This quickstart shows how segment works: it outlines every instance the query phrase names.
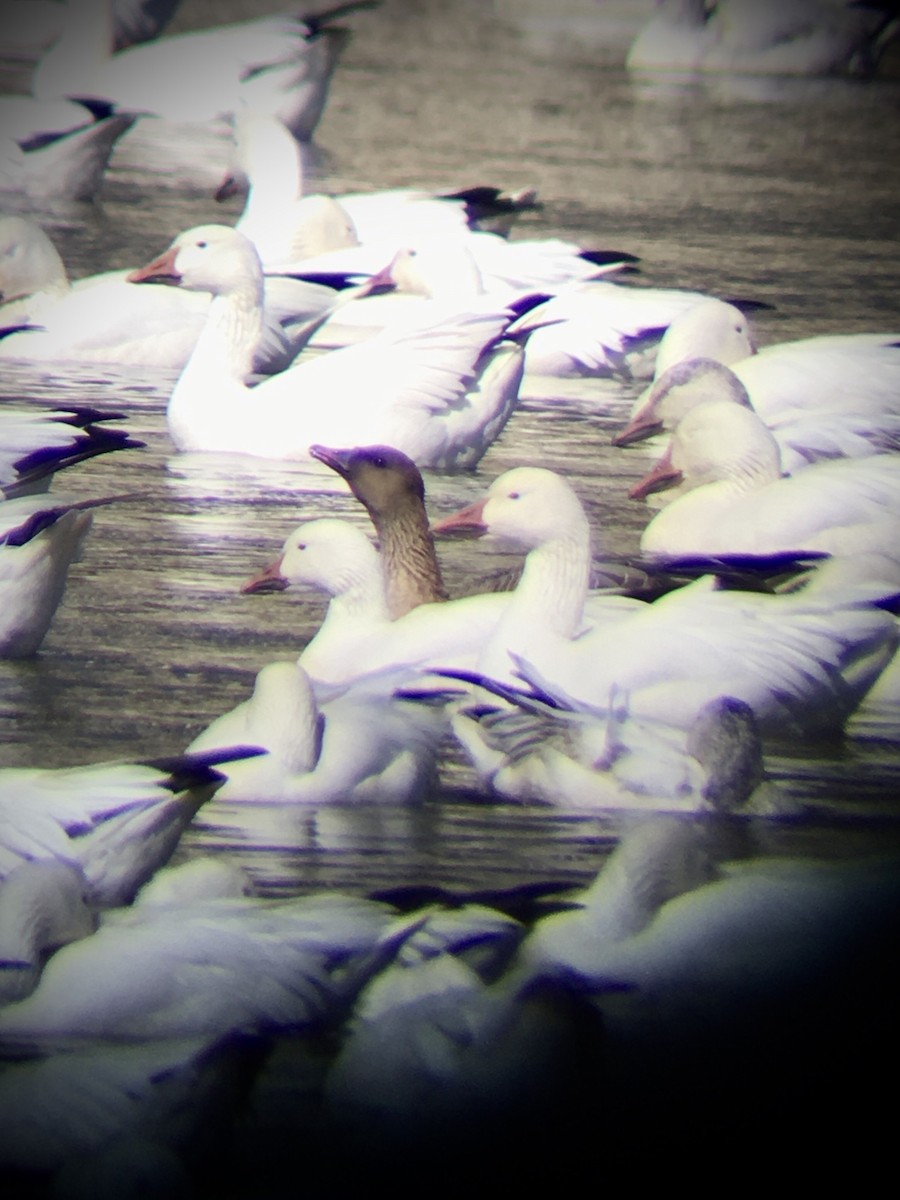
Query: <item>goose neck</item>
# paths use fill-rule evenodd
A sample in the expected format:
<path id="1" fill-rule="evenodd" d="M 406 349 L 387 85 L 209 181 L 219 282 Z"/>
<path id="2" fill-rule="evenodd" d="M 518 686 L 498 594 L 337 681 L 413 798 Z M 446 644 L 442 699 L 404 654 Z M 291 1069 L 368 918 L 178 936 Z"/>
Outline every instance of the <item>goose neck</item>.
<path id="1" fill-rule="evenodd" d="M 329 605 L 328 614 L 330 620 L 337 618 L 349 621 L 380 619 L 389 619 L 385 582 L 381 572 L 356 571 L 343 573 L 339 588 L 334 591 Z"/>
<path id="2" fill-rule="evenodd" d="M 447 599 L 447 595 L 427 518 L 417 502 L 394 512 L 386 519 L 373 516 L 384 566 L 388 606 L 391 618 L 395 619 L 421 604 Z"/>
<path id="3" fill-rule="evenodd" d="M 526 558 L 524 569 L 511 605 L 519 611 L 527 610 L 530 618 L 538 623 L 549 632 L 567 639 L 573 638 L 581 626 L 589 582 L 590 562 L 590 541 L 586 531 L 578 531 L 549 541 L 531 551 Z"/>
<path id="4" fill-rule="evenodd" d="M 200 370 L 218 375 L 225 373 L 232 379 L 243 383 L 252 370 L 254 356 L 262 334 L 263 322 L 263 290 L 261 274 L 259 278 L 245 281 L 228 292 L 213 296 L 206 324 L 184 374 Z"/>

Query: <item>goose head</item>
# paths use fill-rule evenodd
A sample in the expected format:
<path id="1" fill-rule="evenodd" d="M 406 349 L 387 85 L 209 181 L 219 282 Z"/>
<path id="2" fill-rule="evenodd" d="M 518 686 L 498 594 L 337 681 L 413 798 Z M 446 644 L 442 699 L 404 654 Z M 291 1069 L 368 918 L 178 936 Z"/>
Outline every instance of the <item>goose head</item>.
<path id="1" fill-rule="evenodd" d="M 361 584 L 373 586 L 377 582 L 383 590 L 380 559 L 374 546 L 362 531 L 348 522 L 333 518 L 322 518 L 299 525 L 285 540 L 281 557 L 242 587 L 244 593 L 283 589 L 298 585 L 313 586 L 335 597 Z"/>
<path id="2" fill-rule="evenodd" d="M 623 446 L 637 442 L 665 430 L 673 430 L 687 413 L 702 403 L 713 400 L 729 401 L 742 407 L 752 409 L 750 397 L 741 381 L 729 367 L 712 358 L 692 357 L 669 366 L 642 395 L 628 424 L 613 440 L 613 444 Z"/>
<path id="3" fill-rule="evenodd" d="M 628 494 L 637 500 L 657 490 L 680 482 L 683 491 L 718 482 L 726 482 L 740 490 L 752 489 L 781 477 L 780 451 L 773 436 L 753 410 L 736 404 L 729 400 L 710 400 L 692 409 L 680 420 L 673 433 L 671 444 L 665 455 Z"/>
<path id="4" fill-rule="evenodd" d="M 377 528 L 392 516 L 409 508 L 424 506 L 425 488 L 421 473 L 411 458 L 390 446 L 369 446 L 344 449 L 336 449 L 314 444 L 310 449 L 311 456 L 331 468 L 347 482 L 354 495 L 366 508 Z"/>
<path id="5" fill-rule="evenodd" d="M 739 811 L 766 777 L 763 764 L 762 741 L 753 711 L 747 703 L 733 697 L 723 696 L 710 701 L 702 708 L 688 734 L 687 750 L 704 768 L 706 780 L 702 788 L 703 799 L 715 810 L 727 812 Z"/>
<path id="6" fill-rule="evenodd" d="M 481 273 L 474 258 L 467 248 L 460 243 L 412 246 L 401 249 L 395 255 L 389 267 L 390 278 L 399 292 L 440 300 L 467 300 L 483 294 L 485 289 Z"/>
<path id="7" fill-rule="evenodd" d="M 433 532 L 468 531 L 477 535 L 488 533 L 510 541 L 521 549 L 532 550 L 553 542 L 565 540 L 589 541 L 589 526 L 581 502 L 570 485 L 559 474 L 543 468 L 520 467 L 504 473 L 493 482 L 484 498 L 434 525 Z"/>
<path id="8" fill-rule="evenodd" d="M 734 305 L 711 297 L 688 308 L 671 322 L 661 340 L 657 352 L 655 373 L 657 377 L 671 366 L 686 359 L 700 357 L 712 359 L 725 365 L 734 364 L 756 352 L 755 340 L 747 316 Z"/>
<path id="9" fill-rule="evenodd" d="M 192 228 L 179 234 L 164 253 L 126 277 L 130 283 L 169 283 L 189 290 L 210 292 L 214 295 L 228 295 L 250 287 L 262 296 L 263 274 L 259 257 L 251 241 L 238 231 L 227 226 L 211 224 Z"/>

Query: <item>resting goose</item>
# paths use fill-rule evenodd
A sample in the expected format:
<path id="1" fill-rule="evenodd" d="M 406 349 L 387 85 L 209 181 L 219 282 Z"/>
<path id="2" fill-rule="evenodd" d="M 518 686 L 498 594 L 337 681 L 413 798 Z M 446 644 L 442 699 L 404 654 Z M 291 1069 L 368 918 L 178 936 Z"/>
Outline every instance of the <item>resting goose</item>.
<path id="1" fill-rule="evenodd" d="M 223 226 L 201 226 L 181 234 L 166 253 L 128 277 L 134 283 L 167 279 L 187 289 L 213 292 L 213 299 L 204 331 L 169 400 L 167 424 L 178 449 L 241 453 L 270 458 L 307 458 L 310 443 L 339 444 L 351 429 L 356 441 L 396 445 L 420 465 L 454 468 L 474 466 L 503 427 L 516 402 L 522 367 L 520 347 L 501 340 L 512 315 L 503 307 L 490 304 L 433 317 L 429 325 L 368 340 L 365 344 L 304 361 L 250 389 L 243 382 L 259 330 L 263 277 L 259 259 L 251 243 L 237 231 Z"/>
<path id="2" fill-rule="evenodd" d="M 533 682 L 541 692 L 563 692 L 577 701 L 603 709 L 614 689 L 627 692 L 632 714 L 688 728 L 708 701 L 726 694 L 749 704 L 765 735 L 810 734 L 841 727 L 892 656 L 896 635 L 893 617 L 873 604 L 834 603 L 800 595 L 781 596 L 718 590 L 714 579 L 705 576 L 648 604 L 606 602 L 602 617 L 584 613 L 590 560 L 590 530 L 580 501 L 564 479 L 540 468 L 515 468 L 494 481 L 483 500 L 435 525 L 435 530 L 472 527 L 508 538 L 528 551 L 522 577 L 477 663 L 478 672 L 502 683 Z M 662 512 L 658 520 L 690 498 L 686 497 Z"/>
<path id="3" fill-rule="evenodd" d="M 165 286 L 136 286 L 126 281 L 126 271 L 108 272 L 70 282 L 62 259 L 45 231 L 27 217 L 0 217 L 0 323 L 29 320 L 36 326 L 0 340 L 0 356 L 33 361 L 109 362 L 181 370 L 187 362 L 206 323 L 211 299 L 206 295 Z M 273 278 L 265 280 L 263 323 L 252 361 L 252 372 L 266 373 L 283 370 L 307 342 L 315 322 L 326 318 L 341 295 L 330 287 L 298 280 Z"/>
<path id="4" fill-rule="evenodd" d="M 296 662 L 273 662 L 258 672 L 251 698 L 213 722 L 187 747 L 189 752 L 206 751 L 238 742 L 264 747 L 266 755 L 232 764 L 217 799 L 224 801 L 331 804 L 419 802 L 426 797 L 434 780 L 438 744 L 446 726 L 441 713 L 392 698 L 390 681 L 377 681 L 373 687 L 353 686 L 339 690 L 325 703 L 317 703 L 312 683 L 303 666 Z"/>
<path id="5" fill-rule="evenodd" d="M 648 524 L 640 540 L 643 553 L 664 557 L 698 554 L 766 554 L 780 551 L 842 553 L 889 550 L 895 545 L 900 512 L 900 458 L 895 454 L 876 454 L 866 458 L 817 462 L 789 477 L 782 476 L 778 443 L 751 409 L 715 398 L 689 410 L 675 428 L 668 453 L 630 493 L 635 499 L 670 483 L 679 483 L 683 492 Z"/>
<path id="6" fill-rule="evenodd" d="M 0 878 L 12 873 L 24 862 L 57 860 L 77 866 L 85 874 L 85 895 L 100 908 L 129 903 L 143 884 L 171 857 L 183 829 L 226 778 L 214 767 L 261 751 L 233 745 L 215 752 L 188 754 L 155 762 L 116 762 L 64 769 L 5 769 L 0 772 L 0 809 L 4 828 L 0 841 Z"/>

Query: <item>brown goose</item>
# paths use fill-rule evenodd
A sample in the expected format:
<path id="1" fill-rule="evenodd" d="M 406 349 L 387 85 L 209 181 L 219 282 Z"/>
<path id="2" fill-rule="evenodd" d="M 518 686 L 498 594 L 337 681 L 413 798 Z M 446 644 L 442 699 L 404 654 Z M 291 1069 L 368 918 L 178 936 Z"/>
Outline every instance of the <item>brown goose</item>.
<path id="1" fill-rule="evenodd" d="M 333 469 L 347 482 L 355 496 L 366 508 L 376 529 L 384 567 L 390 617 L 395 619 L 421 604 L 446 600 L 448 595 L 443 582 L 425 507 L 425 488 L 420 471 L 408 456 L 389 446 L 373 446 L 338 449 L 313 444 L 309 451 L 311 456 Z"/>

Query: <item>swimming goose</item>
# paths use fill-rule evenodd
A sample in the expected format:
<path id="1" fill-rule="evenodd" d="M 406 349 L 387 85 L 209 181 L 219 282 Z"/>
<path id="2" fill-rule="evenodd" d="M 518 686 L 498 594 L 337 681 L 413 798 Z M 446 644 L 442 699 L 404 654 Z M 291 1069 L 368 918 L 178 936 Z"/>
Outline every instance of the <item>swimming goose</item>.
<path id="1" fill-rule="evenodd" d="M 793 474 L 811 462 L 844 457 L 860 458 L 900 448 L 900 409 L 874 414 L 854 409 L 852 395 L 848 393 L 842 406 L 830 409 L 804 406 L 780 413 L 768 427 L 777 445 L 782 469 L 787 474 Z M 643 403 L 624 430 L 612 440 L 618 445 L 628 445 L 662 429 L 673 430 L 689 410 L 709 401 L 730 402 L 756 412 L 750 396 L 735 371 L 712 359 L 698 357 L 687 359 L 672 366 L 659 375 Z M 669 503 L 679 491 L 670 489 L 660 494 L 661 503 Z"/>
<path id="2" fill-rule="evenodd" d="M 250 389 L 243 382 L 259 328 L 263 279 L 260 261 L 251 243 L 237 231 L 223 226 L 201 226 L 180 235 L 166 253 L 129 277 L 134 283 L 167 279 L 189 289 L 214 293 L 203 333 L 169 400 L 169 431 L 178 449 L 242 453 L 271 458 L 306 458 L 310 443 L 339 444 L 352 429 L 356 441 L 396 445 L 421 466 L 473 467 L 502 428 L 517 399 L 522 355 L 518 346 L 500 341 L 512 315 L 503 307 L 491 304 L 433 317 L 430 325 L 380 337 L 348 349 L 300 363 Z"/>
<path id="3" fill-rule="evenodd" d="M 268 753 L 258 758 L 236 762 L 226 769 L 228 778 L 218 795 L 218 800 L 276 803 L 402 803 L 423 801 L 433 782 L 438 744 L 446 726 L 441 713 L 393 698 L 389 680 L 367 689 L 361 685 L 344 688 L 319 705 L 310 679 L 300 662 L 273 662 L 258 672 L 252 696 L 208 726 L 188 747 L 189 752 L 206 751 L 238 742 L 263 747 Z"/>
<path id="4" fill-rule="evenodd" d="M 328 324 L 317 339 L 320 345 L 342 345 L 404 321 L 422 320 L 438 305 L 470 305 L 484 296 L 514 307 L 526 300 L 526 308 L 533 307 L 535 299 L 620 271 L 635 259 L 628 252 L 587 250 L 559 239 L 510 241 L 494 234 L 461 227 L 454 233 L 416 233 L 413 219 L 400 219 L 397 233 L 341 250 L 334 250 L 295 264 L 280 264 L 277 270 L 300 275 L 335 271 L 366 276 L 383 268 L 385 261 L 395 288 L 389 295 L 380 296 L 369 305 L 353 305 Z M 532 326 L 517 322 L 517 334 Z"/>
<path id="5" fill-rule="evenodd" d="M 486 787 L 510 799 L 576 809 L 604 808 L 683 812 L 722 811 L 777 814 L 783 808 L 763 769 L 759 735 L 750 705 L 722 696 L 705 705 L 688 732 L 657 722 L 631 719 L 626 697 L 612 698 L 601 712 L 548 695 L 544 700 L 501 686 L 498 694 L 515 708 L 461 705 L 452 717 L 453 729 Z M 479 674 L 471 676 L 482 694 L 494 689 L 491 681 Z"/>
<path id="6" fill-rule="evenodd" d="M 414 676 L 414 668 L 431 663 L 439 665 L 469 665 L 508 603 L 509 595 L 493 594 L 419 605 L 393 621 L 390 616 L 381 561 L 378 552 L 362 530 L 346 521 L 323 517 L 299 526 L 286 539 L 281 557 L 243 586 L 246 593 L 302 585 L 323 589 L 330 597 L 328 609 L 319 629 L 300 655 L 299 663 L 317 684 L 350 682 L 368 674 L 406 668 Z"/>
<path id="7" fill-rule="evenodd" d="M 86 896 L 99 908 L 129 903 L 139 889 L 172 854 L 184 828 L 226 778 L 215 766 L 261 751 L 233 745 L 215 752 L 188 754 L 156 762 L 116 762 L 64 769 L 5 769 L 0 772 L 0 812 L 3 818 L 3 833 L 0 842 L 0 878 L 12 873 L 22 862 L 59 860 L 79 867 L 86 878 Z"/>
<path id="8" fill-rule="evenodd" d="M 264 901 L 254 897 L 216 898 L 173 905 L 126 907 L 108 913 L 96 934 L 60 949 L 49 961 L 33 994 L 0 1010 L 0 1037 L 31 1040 L 62 1035 L 152 1039 L 201 1036 L 307 1026 L 340 1010 L 366 980 L 366 963 L 397 934 L 391 930 L 392 913 L 381 904 L 332 893 L 284 901 Z"/>
<path id="9" fill-rule="evenodd" d="M 183 369 L 205 325 L 210 303 L 209 296 L 160 285 L 138 287 L 126 281 L 126 271 L 105 272 L 70 283 L 63 260 L 45 232 L 33 220 L 18 216 L 0 217 L 0 323 L 27 320 L 38 327 L 4 338 L 0 345 L 0 356 L 39 361 L 109 362 Z M 324 319 L 340 296 L 333 288 L 288 278 L 265 280 L 263 327 L 252 359 L 253 372 L 266 373 L 284 370 L 308 340 L 315 320 Z"/>
<path id="10" fill-rule="evenodd" d="M 45 960 L 53 951 L 70 942 L 89 935 L 95 930 L 95 915 L 86 900 L 87 884 L 82 871 L 75 865 L 54 860 L 24 861 L 0 880 L 0 1005 L 23 998 L 32 992 L 37 984 Z"/>
<path id="11" fill-rule="evenodd" d="M 637 70 L 662 70 L 792 75 L 872 74 L 887 40 L 893 32 L 890 14 L 859 6 L 816 0 L 723 0 L 709 8 L 704 0 L 662 0 L 657 13 L 636 36 L 626 56 L 626 67 Z"/>
<path id="12" fill-rule="evenodd" d="M 610 598 L 598 614 L 585 610 L 590 557 L 590 530 L 580 501 L 564 479 L 540 468 L 517 468 L 495 479 L 483 500 L 433 526 L 436 531 L 473 526 L 502 536 L 529 550 L 521 580 L 478 660 L 477 671 L 501 683 L 533 682 L 541 692 L 564 692 L 575 701 L 603 709 L 612 694 L 628 692 L 631 713 L 688 728 L 708 701 L 726 694 L 749 704 L 764 734 L 778 736 L 790 729 L 803 734 L 841 727 L 894 653 L 894 618 L 873 604 L 859 605 L 806 598 L 718 590 L 714 578 L 703 577 L 648 604 Z M 687 496 L 659 514 L 671 513 Z"/>
<path id="13" fill-rule="evenodd" d="M 69 567 L 79 556 L 93 519 L 91 508 L 111 502 L 104 499 L 82 500 L 54 494 L 18 497 L 0 502 L 0 656 L 7 658 L 28 657 L 36 653 L 48 630 L 65 591 Z"/>
<path id="14" fill-rule="evenodd" d="M 828 446 L 841 448 L 838 433 L 829 439 L 827 431 L 844 419 L 848 422 L 848 442 L 853 445 L 855 431 L 869 419 L 875 437 L 890 438 L 897 413 L 896 395 L 900 382 L 900 333 L 829 335 L 770 345 L 757 352 L 754 335 L 744 314 L 734 306 L 710 297 L 685 310 L 672 321 L 658 345 L 654 383 L 635 401 L 630 422 L 613 443 L 624 445 L 657 431 L 659 417 L 669 429 L 684 411 L 683 398 L 693 395 L 693 388 L 669 394 L 684 384 L 684 375 L 675 370 L 680 363 L 685 374 L 693 376 L 690 360 L 713 360 L 730 368 L 747 393 L 753 407 L 789 450 L 798 441 L 792 460 L 798 462 L 805 439 L 808 454 L 826 455 Z M 817 447 L 811 425 L 817 418 L 823 426 L 823 449 Z"/>
<path id="15" fill-rule="evenodd" d="M 103 412 L 85 407 L 43 410 L 4 408 L 0 413 L 0 495 L 6 499 L 46 491 L 56 472 L 98 455 L 122 449 L 141 448 L 145 445 L 122 431 L 107 428 L 104 422 L 123 419 L 123 414 Z"/>
<path id="16" fill-rule="evenodd" d="M 239 189 L 241 179 L 247 180 L 247 198 L 236 227 L 254 242 L 266 267 L 307 259 L 363 243 L 377 247 L 376 257 L 386 263 L 397 249 L 411 243 L 424 247 L 468 232 L 477 200 L 486 212 L 501 206 L 514 215 L 535 201 L 528 191 L 508 199 L 496 188 L 479 188 L 443 195 L 411 189 L 401 189 L 330 196 L 312 193 L 307 180 L 310 152 L 306 144 L 297 141 L 275 116 L 246 109 L 236 113 L 233 122 L 235 147 L 233 168 L 216 193 L 223 200 Z"/>
<path id="17" fill-rule="evenodd" d="M 714 398 L 688 411 L 675 428 L 669 452 L 630 493 L 636 498 L 674 481 L 686 490 L 649 522 L 640 540 L 645 554 L 661 556 L 740 553 L 763 554 L 781 551 L 823 551 L 827 553 L 890 550 L 895 543 L 900 513 L 900 458 L 895 454 L 876 454 L 861 460 L 843 459 L 813 463 L 790 477 L 782 477 L 778 444 L 752 409 Z"/>
<path id="18" fill-rule="evenodd" d="M 110 158 L 119 139 L 129 131 L 137 118 L 137 113 L 121 110 L 94 120 L 87 118 L 79 125 L 59 133 L 38 135 L 20 139 L 3 132 L 0 138 L 0 192 L 18 193 L 27 198 L 32 209 L 53 209 L 62 204 L 94 201 L 100 192 Z"/>
<path id="19" fill-rule="evenodd" d="M 343 450 L 314 445 L 309 448 L 311 456 L 334 470 L 347 482 L 356 498 L 364 505 L 375 527 L 387 591 L 388 614 L 393 620 L 420 604 L 448 599 L 425 509 L 425 491 L 421 473 L 411 459 L 391 446 L 370 446 Z"/>
<path id="20" fill-rule="evenodd" d="M 111 54 L 108 0 L 70 0 L 60 38 L 38 63 L 32 81 L 32 93 L 40 98 L 81 95 L 106 97 L 131 110 L 153 114 L 175 122 L 213 121 L 244 105 L 277 113 L 297 137 L 310 138 L 323 109 L 328 83 L 349 32 L 328 27 L 329 13 L 306 20 L 286 13 L 169 36 Z M 364 0 L 337 8 L 331 15 L 369 6 Z"/>

